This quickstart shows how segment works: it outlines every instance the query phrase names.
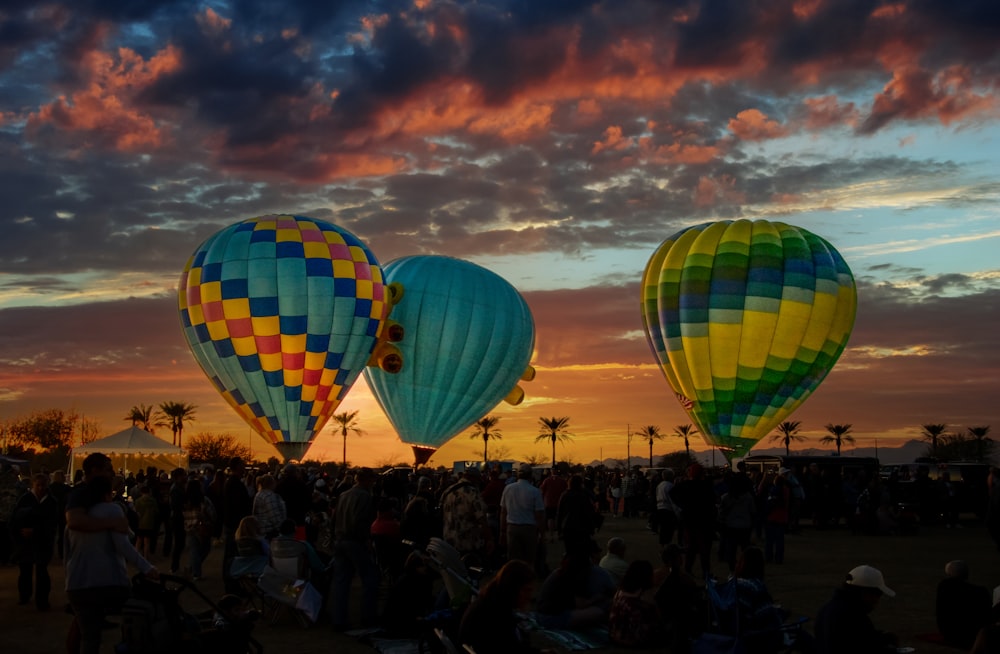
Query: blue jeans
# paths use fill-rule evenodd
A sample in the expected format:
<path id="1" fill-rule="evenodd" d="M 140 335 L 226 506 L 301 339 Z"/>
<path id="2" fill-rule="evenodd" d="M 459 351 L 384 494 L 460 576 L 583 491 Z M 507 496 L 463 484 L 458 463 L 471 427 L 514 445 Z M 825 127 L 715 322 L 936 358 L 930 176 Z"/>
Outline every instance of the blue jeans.
<path id="1" fill-rule="evenodd" d="M 202 577 L 202 563 L 206 559 L 211 547 L 211 536 L 207 534 L 204 538 L 196 532 L 192 531 L 187 533 L 190 571 L 193 577 Z"/>
<path id="2" fill-rule="evenodd" d="M 765 525 L 765 561 L 783 564 L 785 548 L 785 538 L 786 524 L 767 522 Z"/>
<path id="3" fill-rule="evenodd" d="M 334 600 L 332 609 L 334 627 L 345 627 L 349 624 L 351 584 L 356 573 L 360 576 L 362 588 L 361 618 L 363 626 L 373 626 L 377 619 L 378 590 L 380 581 L 380 571 L 367 544 L 356 541 L 340 540 L 334 545 Z"/>

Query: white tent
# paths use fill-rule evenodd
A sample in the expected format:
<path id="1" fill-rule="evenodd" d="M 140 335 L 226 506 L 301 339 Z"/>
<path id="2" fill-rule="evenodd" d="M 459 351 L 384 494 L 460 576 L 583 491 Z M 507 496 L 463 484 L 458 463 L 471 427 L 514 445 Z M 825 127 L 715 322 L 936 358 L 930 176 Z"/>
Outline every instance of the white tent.
<path id="1" fill-rule="evenodd" d="M 169 471 L 177 467 L 188 468 L 188 455 L 186 451 L 136 426 L 132 427 L 73 449 L 71 458 L 70 471 L 71 477 L 77 468 L 82 468 L 83 459 L 91 453 L 99 452 L 108 455 L 111 459 L 115 469 L 136 472 L 152 466 L 158 469 Z"/>

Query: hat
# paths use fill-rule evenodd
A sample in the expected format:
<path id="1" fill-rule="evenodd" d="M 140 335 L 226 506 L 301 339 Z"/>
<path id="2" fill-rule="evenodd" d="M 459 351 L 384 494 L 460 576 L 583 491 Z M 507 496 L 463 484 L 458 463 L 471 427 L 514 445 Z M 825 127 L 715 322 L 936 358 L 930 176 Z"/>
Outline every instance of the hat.
<path id="1" fill-rule="evenodd" d="M 519 471 L 523 473 L 528 472 L 532 472 L 533 470 L 531 464 L 527 463 L 521 463 L 519 467 Z"/>
<path id="2" fill-rule="evenodd" d="M 314 484 L 315 489 L 316 488 L 322 488 L 326 486 L 326 484 L 325 480 L 321 479 L 317 479 Z"/>
<path id="3" fill-rule="evenodd" d="M 778 472 L 779 476 L 788 474 L 792 471 L 791 470 L 785 467 L 781 467 Z"/>
<path id="4" fill-rule="evenodd" d="M 853 586 L 878 589 L 884 594 L 890 597 L 895 597 L 896 593 L 885 585 L 883 574 L 876 568 L 866 565 L 862 565 L 854 568 L 848 573 L 846 583 Z"/>

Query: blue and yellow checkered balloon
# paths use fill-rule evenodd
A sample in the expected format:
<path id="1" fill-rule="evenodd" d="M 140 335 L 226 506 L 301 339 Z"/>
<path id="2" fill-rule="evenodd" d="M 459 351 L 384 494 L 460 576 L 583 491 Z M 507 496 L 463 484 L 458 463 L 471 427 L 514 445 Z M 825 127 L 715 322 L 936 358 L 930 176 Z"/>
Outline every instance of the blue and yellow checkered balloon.
<path id="1" fill-rule="evenodd" d="M 857 296 L 854 278 L 844 259 L 828 242 L 806 230 L 778 222 L 738 220 L 703 224 L 683 230 L 665 240 L 649 260 L 643 278 L 642 316 L 648 342 L 670 386 L 708 444 L 722 449 L 730 457 L 741 457 L 790 415 L 820 384 L 844 350 L 856 316 Z"/>
<path id="2" fill-rule="evenodd" d="M 311 441 L 327 422 L 366 365 L 389 313 L 388 293 L 378 261 L 358 238 L 341 227 L 317 219 L 288 215 L 270 215 L 245 220 L 220 230 L 196 250 L 184 268 L 179 287 L 179 309 L 184 335 L 196 359 L 217 390 L 249 425 L 272 443 Z"/>

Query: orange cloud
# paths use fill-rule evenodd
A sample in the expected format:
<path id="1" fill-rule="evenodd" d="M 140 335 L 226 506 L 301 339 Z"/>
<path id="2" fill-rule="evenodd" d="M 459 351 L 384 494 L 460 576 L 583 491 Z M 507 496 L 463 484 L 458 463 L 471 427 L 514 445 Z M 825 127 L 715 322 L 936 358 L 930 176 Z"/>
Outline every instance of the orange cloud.
<path id="1" fill-rule="evenodd" d="M 876 97 L 873 103 L 871 115 L 866 122 L 866 128 L 870 131 L 879 128 L 891 120 L 898 117 L 913 120 L 934 117 L 946 126 L 957 120 L 981 117 L 989 114 L 996 115 L 998 108 L 996 96 L 988 93 L 977 93 L 971 72 L 967 67 L 955 65 L 933 75 L 927 70 L 910 67 L 894 71 L 892 79 Z"/>
<path id="2" fill-rule="evenodd" d="M 196 21 L 204 35 L 218 35 L 229 30 L 232 23 L 232 19 L 223 18 L 210 7 L 203 12 L 196 15 Z"/>
<path id="3" fill-rule="evenodd" d="M 635 140 L 631 137 L 625 138 L 622 133 L 622 128 L 616 125 L 606 128 L 603 139 L 594 143 L 591 153 L 593 156 L 604 150 L 619 151 L 632 148 L 635 144 Z"/>
<path id="4" fill-rule="evenodd" d="M 806 98 L 803 102 L 806 113 L 804 124 L 807 129 L 815 131 L 846 125 L 853 127 L 857 125 L 860 114 L 852 102 L 841 104 L 836 96 L 829 95 L 820 97 Z"/>
<path id="5" fill-rule="evenodd" d="M 162 75 L 176 70 L 181 64 L 180 51 L 172 46 L 168 46 L 146 61 L 135 51 L 125 48 L 119 49 L 116 55 L 101 51 L 92 52 L 83 60 L 84 74 L 89 81 L 85 88 L 72 94 L 69 98 L 62 96 L 28 116 L 27 131 L 29 135 L 37 135 L 47 125 L 62 131 L 86 133 L 118 150 L 129 151 L 159 147 L 165 139 L 164 134 L 151 116 L 131 105 L 132 98 Z"/>
<path id="6" fill-rule="evenodd" d="M 699 180 L 698 184 L 694 191 L 693 196 L 695 204 L 700 207 L 707 207 L 722 204 L 740 204 L 745 202 L 745 195 L 735 188 L 735 179 L 727 174 L 716 178 L 702 176 Z"/>
<path id="7" fill-rule="evenodd" d="M 739 112 L 736 117 L 730 120 L 728 124 L 728 129 L 743 141 L 759 141 L 780 138 L 787 135 L 788 130 L 775 120 L 769 118 L 759 110 L 752 108 Z"/>

